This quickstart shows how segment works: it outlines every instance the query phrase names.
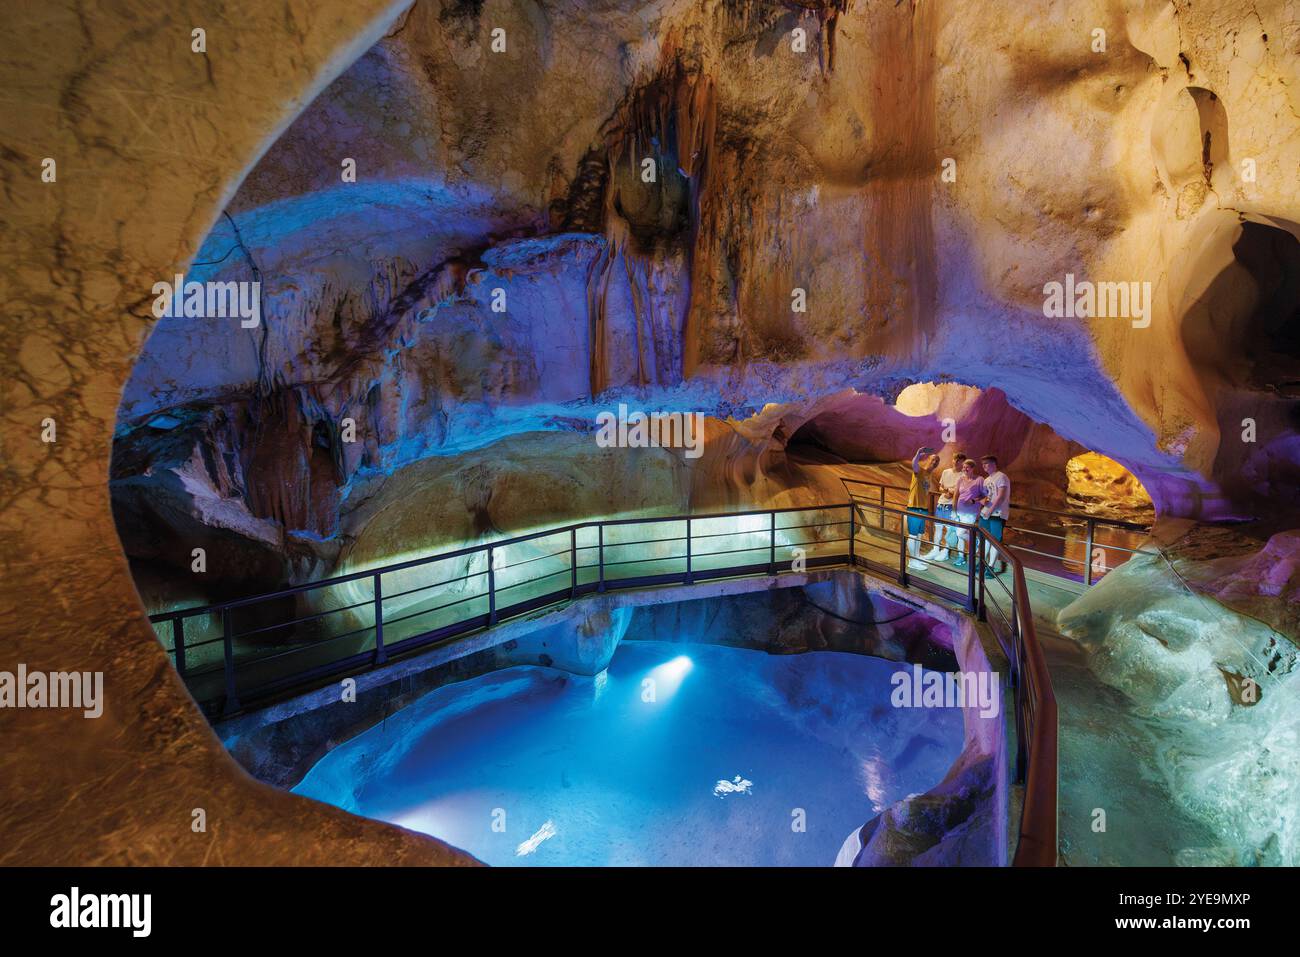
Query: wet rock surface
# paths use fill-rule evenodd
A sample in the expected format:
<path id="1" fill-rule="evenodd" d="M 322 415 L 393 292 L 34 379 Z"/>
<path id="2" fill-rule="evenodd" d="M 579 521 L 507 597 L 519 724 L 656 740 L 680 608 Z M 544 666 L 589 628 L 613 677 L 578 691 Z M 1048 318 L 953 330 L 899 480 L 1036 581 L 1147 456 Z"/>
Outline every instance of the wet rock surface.
<path id="1" fill-rule="evenodd" d="M 1247 555 L 1213 559 L 1189 557 L 1190 547 L 1172 561 L 1161 555 L 1135 557 L 1059 613 L 1059 629 L 1083 655 L 1052 668 L 1064 683 L 1062 697 L 1074 705 L 1063 709 L 1062 786 L 1066 795 L 1063 852 L 1067 861 L 1083 863 L 1171 863 L 1294 864 L 1300 851 L 1294 820 L 1300 769 L 1300 711 L 1296 710 L 1297 650 L 1295 642 L 1266 621 L 1283 603 L 1238 596 L 1243 612 L 1214 594 L 1233 595 L 1241 580 L 1221 577 L 1225 561 L 1242 568 L 1266 553 L 1256 545 Z M 1240 552 L 1249 544 L 1239 535 L 1214 547 Z M 1094 825 L 1098 808 L 1108 812 L 1109 826 L 1099 831 Z M 1087 687 L 1098 680 L 1115 694 Z M 1074 672 L 1081 660 L 1089 675 Z"/>

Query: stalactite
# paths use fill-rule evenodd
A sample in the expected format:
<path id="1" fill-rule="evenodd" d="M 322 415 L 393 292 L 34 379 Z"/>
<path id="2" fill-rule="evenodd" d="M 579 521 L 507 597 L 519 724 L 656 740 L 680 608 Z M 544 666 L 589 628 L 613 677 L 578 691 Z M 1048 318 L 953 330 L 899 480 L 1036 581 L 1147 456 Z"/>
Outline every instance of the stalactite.
<path id="1" fill-rule="evenodd" d="M 713 275 L 713 258 L 721 233 L 719 226 L 721 215 L 719 205 L 713 199 L 717 191 L 692 182 L 693 203 L 696 213 L 692 223 L 689 270 L 691 286 L 686 315 L 682 329 L 682 377 L 687 380 L 693 376 L 700 360 L 701 340 L 704 318 L 712 298 L 708 283 Z M 720 167 L 716 157 L 710 168 L 710 176 Z"/>
<path id="2" fill-rule="evenodd" d="M 853 0 L 763 0 L 724 0 L 723 5 L 724 10 L 731 20 L 751 30 L 765 30 L 772 26 L 775 11 L 781 9 L 792 11 L 802 19 L 807 18 L 815 21 L 819 45 L 818 53 L 819 67 L 824 75 L 830 75 L 834 70 L 836 31 L 839 16 L 849 13 Z"/>
<path id="3" fill-rule="evenodd" d="M 700 225 L 711 196 L 710 163 L 717 135 L 716 89 L 713 78 L 704 67 L 704 56 L 696 43 L 688 43 L 678 32 L 670 32 L 662 45 L 659 66 L 653 77 L 633 91 L 604 129 L 611 166 L 623 161 L 635 165 L 648 150 L 663 154 L 671 143 L 680 173 L 688 179 L 690 215 L 688 251 L 699 246 Z M 692 318 L 696 294 L 692 283 L 692 302 L 682 323 L 682 378 L 688 378 L 694 370 L 698 346 L 698 322 Z M 607 236 L 619 217 L 606 215 Z"/>
<path id="4" fill-rule="evenodd" d="M 623 258 L 633 307 L 633 317 L 635 337 L 637 374 L 637 385 L 642 388 L 648 384 L 645 356 L 645 342 L 642 329 L 643 323 L 642 317 L 645 310 L 645 301 L 634 266 L 634 257 L 625 254 Z"/>
<path id="5" fill-rule="evenodd" d="M 607 349 L 607 294 L 612 265 L 618 254 L 613 243 L 607 245 L 589 266 L 586 281 L 590 352 L 589 359 L 589 384 L 590 394 L 593 399 L 609 386 L 609 375 Z"/>
<path id="6" fill-rule="evenodd" d="M 820 36 L 825 39 L 819 50 L 819 65 L 825 74 L 834 73 L 836 30 L 839 16 L 848 12 L 851 5 L 851 0 L 783 0 L 784 5 L 816 19 Z"/>

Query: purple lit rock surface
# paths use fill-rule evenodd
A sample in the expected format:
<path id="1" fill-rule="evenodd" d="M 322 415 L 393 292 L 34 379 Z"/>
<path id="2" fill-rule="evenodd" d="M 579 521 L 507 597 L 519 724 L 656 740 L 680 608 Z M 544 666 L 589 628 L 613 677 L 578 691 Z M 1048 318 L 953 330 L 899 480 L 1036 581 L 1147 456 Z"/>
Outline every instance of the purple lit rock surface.
<path id="1" fill-rule="evenodd" d="M 962 749 L 961 711 L 950 709 L 898 709 L 890 706 L 891 676 L 902 666 L 882 659 L 833 652 L 782 656 L 719 646 L 633 641 L 622 643 L 607 671 L 591 678 L 539 667 L 514 667 L 438 690 L 328 754 L 294 790 L 351 811 L 436 835 L 494 865 L 831 865 L 846 835 L 892 803 L 938 784 Z M 504 813 L 504 832 L 492 828 Z"/>

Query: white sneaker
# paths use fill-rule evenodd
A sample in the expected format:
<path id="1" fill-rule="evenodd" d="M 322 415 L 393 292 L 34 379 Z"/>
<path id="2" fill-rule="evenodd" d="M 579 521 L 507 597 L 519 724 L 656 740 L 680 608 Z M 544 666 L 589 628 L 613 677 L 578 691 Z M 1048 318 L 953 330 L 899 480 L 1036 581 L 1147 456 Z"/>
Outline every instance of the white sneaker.
<path id="1" fill-rule="evenodd" d="M 907 565 L 908 569 L 914 571 L 923 571 L 928 569 L 929 565 L 925 562 L 915 558 L 908 560 Z"/>
<path id="2" fill-rule="evenodd" d="M 920 557 L 923 561 L 930 562 L 938 561 L 942 562 L 947 560 L 947 550 L 936 547 L 926 554 Z"/>

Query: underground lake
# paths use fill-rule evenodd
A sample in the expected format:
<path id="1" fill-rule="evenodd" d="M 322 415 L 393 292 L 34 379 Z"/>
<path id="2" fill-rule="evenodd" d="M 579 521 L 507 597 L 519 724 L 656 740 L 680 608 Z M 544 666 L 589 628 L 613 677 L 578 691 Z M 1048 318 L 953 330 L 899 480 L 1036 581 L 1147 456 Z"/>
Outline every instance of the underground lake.
<path id="1" fill-rule="evenodd" d="M 494 865 L 831 865 L 847 835 L 893 803 L 936 786 L 963 749 L 963 719 L 960 709 L 891 707 L 892 677 L 907 665 L 865 655 L 830 652 L 778 655 L 743 648 L 631 639 L 620 644 L 607 669 L 590 677 L 538 666 L 515 666 L 433 690 L 411 705 L 331 751 L 311 769 L 294 791 L 364 815 L 437 836 Z"/>

